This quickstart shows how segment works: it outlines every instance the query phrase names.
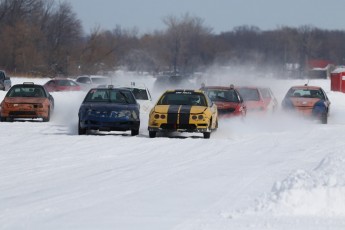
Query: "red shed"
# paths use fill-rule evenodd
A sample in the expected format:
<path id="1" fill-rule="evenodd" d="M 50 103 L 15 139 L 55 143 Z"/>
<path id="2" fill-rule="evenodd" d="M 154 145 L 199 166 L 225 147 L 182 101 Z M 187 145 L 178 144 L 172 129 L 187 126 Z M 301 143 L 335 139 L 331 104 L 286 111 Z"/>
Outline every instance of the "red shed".
<path id="1" fill-rule="evenodd" d="M 331 83 L 331 91 L 337 91 L 345 93 L 345 66 L 342 66 L 335 69 L 335 70 L 331 72 L 331 77 L 330 75 Z"/>

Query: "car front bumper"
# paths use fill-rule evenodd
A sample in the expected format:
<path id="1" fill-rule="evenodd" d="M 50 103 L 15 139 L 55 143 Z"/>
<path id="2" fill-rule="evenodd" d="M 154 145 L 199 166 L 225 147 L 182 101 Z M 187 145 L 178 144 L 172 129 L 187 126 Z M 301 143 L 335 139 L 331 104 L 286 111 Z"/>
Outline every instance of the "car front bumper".
<path id="1" fill-rule="evenodd" d="M 140 124 L 140 120 L 130 119 L 122 118 L 124 119 L 116 118 L 118 119 L 103 117 L 99 117 L 89 116 L 79 120 L 80 126 L 81 128 L 90 130 L 109 131 L 120 131 L 135 130 L 139 130 Z"/>

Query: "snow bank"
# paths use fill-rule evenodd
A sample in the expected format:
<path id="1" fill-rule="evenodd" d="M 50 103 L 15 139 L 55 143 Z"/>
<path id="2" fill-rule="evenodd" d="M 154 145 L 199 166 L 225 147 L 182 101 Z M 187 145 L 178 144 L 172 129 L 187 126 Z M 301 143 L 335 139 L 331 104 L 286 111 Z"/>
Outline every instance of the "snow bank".
<path id="1" fill-rule="evenodd" d="M 284 180 L 275 183 L 270 194 L 260 201 L 259 200 L 255 210 L 257 212 L 271 213 L 273 215 L 286 215 L 309 216 L 336 217 L 345 217 L 345 156 L 342 152 L 337 154 L 333 154 L 323 159 L 317 168 L 310 172 L 302 170 L 297 171 Z"/>

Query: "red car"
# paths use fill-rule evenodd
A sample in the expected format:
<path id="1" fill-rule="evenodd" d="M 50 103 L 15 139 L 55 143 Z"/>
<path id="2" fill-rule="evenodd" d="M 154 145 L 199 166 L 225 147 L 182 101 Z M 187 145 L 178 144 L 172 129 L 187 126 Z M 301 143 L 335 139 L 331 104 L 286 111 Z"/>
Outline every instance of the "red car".
<path id="1" fill-rule="evenodd" d="M 246 114 L 246 106 L 244 103 L 244 101 L 238 91 L 231 85 L 227 87 L 223 86 L 204 86 L 200 89 L 202 90 L 206 93 L 213 103 L 214 102 L 217 106 L 218 112 L 218 116 L 221 117 L 242 116 L 243 118 Z"/>
<path id="2" fill-rule="evenodd" d="M 243 98 L 246 105 L 248 111 L 255 112 L 264 113 L 270 111 L 274 112 L 277 108 L 278 106 L 278 102 L 270 88 L 266 87 L 244 86 L 240 86 L 242 87 L 235 87 Z"/>
<path id="3" fill-rule="evenodd" d="M 72 80 L 68 79 L 52 79 L 45 83 L 44 86 L 45 87 L 47 91 L 51 92 L 62 91 L 79 91 L 81 90 L 81 86 L 79 84 Z"/>

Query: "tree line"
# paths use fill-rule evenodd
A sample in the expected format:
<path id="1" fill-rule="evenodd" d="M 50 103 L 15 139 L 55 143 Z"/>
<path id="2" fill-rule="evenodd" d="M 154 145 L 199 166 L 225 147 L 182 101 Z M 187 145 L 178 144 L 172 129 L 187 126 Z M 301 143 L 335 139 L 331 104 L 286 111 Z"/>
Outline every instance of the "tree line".
<path id="1" fill-rule="evenodd" d="M 113 30 L 104 30 L 99 27 L 93 28 L 88 34 L 84 34 L 81 22 L 69 3 L 52 0 L 0 0 L 0 68 L 12 73 L 39 76 L 72 76 L 88 74 L 100 74 L 122 68 L 132 71 L 156 73 L 163 71 L 186 73 L 192 73 L 196 71 L 202 71 L 211 66 L 218 65 L 231 66 L 250 65 L 256 68 L 269 67 L 282 72 L 288 63 L 298 64 L 300 71 L 305 70 L 308 60 L 315 59 L 328 60 L 336 65 L 343 64 L 345 59 L 345 30 L 327 30 L 308 25 L 301 26 L 297 28 L 284 26 L 271 30 L 262 31 L 258 27 L 245 25 L 236 27 L 232 30 L 218 34 L 213 33 L 212 28 L 205 26 L 203 19 L 186 14 L 179 16 L 166 16 L 163 20 L 166 29 L 140 35 L 138 29 L 125 29 L 118 25 Z"/>

